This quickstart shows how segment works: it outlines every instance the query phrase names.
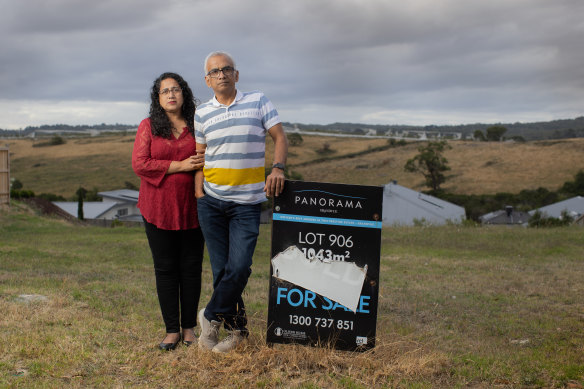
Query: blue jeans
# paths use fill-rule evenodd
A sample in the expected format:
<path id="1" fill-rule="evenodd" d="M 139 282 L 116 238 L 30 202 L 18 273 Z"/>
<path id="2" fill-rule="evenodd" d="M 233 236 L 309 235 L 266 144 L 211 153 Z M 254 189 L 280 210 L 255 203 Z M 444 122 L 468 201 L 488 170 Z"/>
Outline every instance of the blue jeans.
<path id="1" fill-rule="evenodd" d="M 229 330 L 240 330 L 247 335 L 247 321 L 242 294 L 251 273 L 252 259 L 259 232 L 261 204 L 245 205 L 217 199 L 209 195 L 205 195 L 197 200 L 197 209 L 199 221 L 208 249 L 213 275 L 213 294 L 206 307 L 204 315 L 209 320 L 224 321 L 225 328 Z"/>

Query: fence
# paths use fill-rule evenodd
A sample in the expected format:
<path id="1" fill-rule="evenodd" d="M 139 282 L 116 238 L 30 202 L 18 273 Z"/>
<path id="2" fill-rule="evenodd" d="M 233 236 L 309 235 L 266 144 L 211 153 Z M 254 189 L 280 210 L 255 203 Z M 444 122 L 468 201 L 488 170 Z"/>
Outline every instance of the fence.
<path id="1" fill-rule="evenodd" d="M 0 204 L 10 204 L 10 159 L 9 150 L 7 146 L 5 147 L 0 147 Z"/>

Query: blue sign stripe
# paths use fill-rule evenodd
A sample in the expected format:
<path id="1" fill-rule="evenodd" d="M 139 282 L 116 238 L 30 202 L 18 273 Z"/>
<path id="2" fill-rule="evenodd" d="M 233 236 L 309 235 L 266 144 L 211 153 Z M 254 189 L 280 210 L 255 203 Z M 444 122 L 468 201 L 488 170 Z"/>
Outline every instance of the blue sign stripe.
<path id="1" fill-rule="evenodd" d="M 330 218 L 326 217 L 312 216 L 288 214 L 274 213 L 273 216 L 273 221 L 282 221 L 306 223 L 331 225 L 355 227 L 371 228 L 382 229 L 382 221 L 374 221 L 350 219 Z"/>

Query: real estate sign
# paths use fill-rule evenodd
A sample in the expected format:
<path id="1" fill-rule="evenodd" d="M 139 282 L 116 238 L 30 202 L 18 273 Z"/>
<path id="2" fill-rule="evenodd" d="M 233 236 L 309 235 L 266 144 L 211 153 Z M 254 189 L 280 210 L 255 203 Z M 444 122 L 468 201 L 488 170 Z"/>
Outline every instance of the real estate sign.
<path id="1" fill-rule="evenodd" d="M 283 193 L 274 200 L 272 234 L 272 250 L 267 337 L 267 343 L 296 343 L 316 345 L 330 345 L 338 349 L 349 350 L 366 350 L 375 346 L 379 277 L 379 269 L 383 188 L 378 187 L 295 181 L 287 181 Z"/>

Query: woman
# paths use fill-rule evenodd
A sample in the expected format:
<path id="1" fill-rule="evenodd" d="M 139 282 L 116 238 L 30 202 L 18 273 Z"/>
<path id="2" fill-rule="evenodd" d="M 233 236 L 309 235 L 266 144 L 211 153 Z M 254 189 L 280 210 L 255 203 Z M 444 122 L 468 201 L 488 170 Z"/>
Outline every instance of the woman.
<path id="1" fill-rule="evenodd" d="M 183 343 L 188 346 L 197 341 L 194 331 L 201 288 L 201 276 L 204 242 L 198 222 L 194 186 L 194 170 L 203 168 L 205 155 L 196 153 L 193 124 L 196 105 L 192 91 L 182 77 L 174 73 L 165 73 L 156 79 L 151 91 L 150 116 L 141 122 L 136 135 L 132 157 L 132 167 L 141 180 L 138 205 L 144 220 L 146 233 L 153 257 L 157 292 L 163 318 L 166 328 L 166 335 L 158 347 L 163 350 L 173 350 L 181 340 L 181 327 Z"/>

